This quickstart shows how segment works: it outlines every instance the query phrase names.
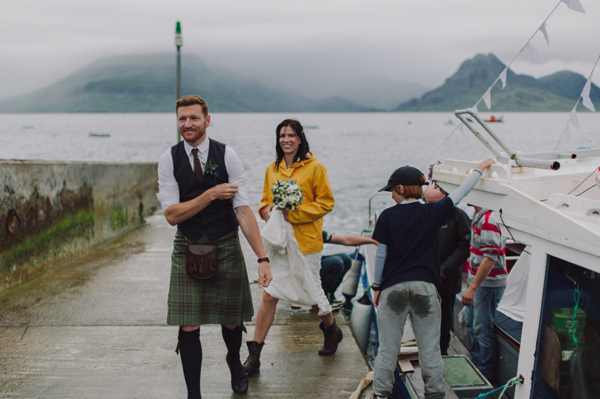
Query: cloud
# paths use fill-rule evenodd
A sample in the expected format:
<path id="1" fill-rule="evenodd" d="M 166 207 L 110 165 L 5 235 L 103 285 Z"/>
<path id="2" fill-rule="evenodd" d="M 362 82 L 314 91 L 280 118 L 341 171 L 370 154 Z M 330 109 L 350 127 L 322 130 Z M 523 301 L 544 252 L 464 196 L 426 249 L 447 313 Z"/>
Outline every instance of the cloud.
<path id="1" fill-rule="evenodd" d="M 321 95 L 332 94 L 343 84 L 351 84 L 352 77 L 373 75 L 388 79 L 416 82 L 431 87 L 439 85 L 458 68 L 461 62 L 479 53 L 494 53 L 505 63 L 509 63 L 556 5 L 545 0 L 495 2 L 476 0 L 458 0 L 447 2 L 337 0 L 321 1 L 264 0 L 242 1 L 236 0 L 176 1 L 172 2 L 131 0 L 87 2 L 68 0 L 21 0 L 17 2 L 4 2 L 0 16 L 0 45 L 2 49 L 0 64 L 0 99 L 45 86 L 104 56 L 117 54 L 174 51 L 174 24 L 181 20 L 184 40 L 183 53 L 197 54 L 211 65 L 219 65 L 235 71 L 303 91 Z M 600 35 L 600 4 L 589 0 L 581 2 L 587 14 L 572 12 L 563 3 L 546 24 L 552 46 L 547 46 L 540 33 L 534 44 L 548 63 L 540 65 L 520 60 L 514 64 L 515 71 L 540 76 L 562 69 L 572 69 L 587 76 L 600 50 L 592 44 Z"/>

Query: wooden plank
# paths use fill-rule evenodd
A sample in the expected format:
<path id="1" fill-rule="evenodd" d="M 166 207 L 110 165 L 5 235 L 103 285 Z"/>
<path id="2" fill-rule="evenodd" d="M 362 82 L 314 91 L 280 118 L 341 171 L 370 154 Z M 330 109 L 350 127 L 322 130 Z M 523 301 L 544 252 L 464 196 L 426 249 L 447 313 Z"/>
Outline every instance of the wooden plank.
<path id="1" fill-rule="evenodd" d="M 403 373 L 405 373 L 414 372 L 414 368 L 410 360 L 399 360 L 398 362 L 398 366 Z"/>
<path id="2" fill-rule="evenodd" d="M 414 367 L 415 372 L 406 375 L 406 380 L 412 385 L 413 389 L 420 398 L 425 398 L 424 393 L 424 383 L 422 379 L 421 370 L 417 363 Z M 444 378 L 445 399 L 459 399 L 456 395 Z"/>

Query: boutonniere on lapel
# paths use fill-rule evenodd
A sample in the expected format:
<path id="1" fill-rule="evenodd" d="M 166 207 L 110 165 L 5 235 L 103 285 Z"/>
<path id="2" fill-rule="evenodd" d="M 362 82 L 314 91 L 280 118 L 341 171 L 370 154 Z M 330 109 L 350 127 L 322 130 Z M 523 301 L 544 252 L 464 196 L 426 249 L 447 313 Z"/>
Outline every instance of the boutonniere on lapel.
<path id="1" fill-rule="evenodd" d="M 204 164 L 204 174 L 207 175 L 212 175 L 216 178 L 220 177 L 219 176 L 219 170 L 218 172 L 219 165 L 217 164 L 212 163 L 209 159 L 208 162 Z"/>

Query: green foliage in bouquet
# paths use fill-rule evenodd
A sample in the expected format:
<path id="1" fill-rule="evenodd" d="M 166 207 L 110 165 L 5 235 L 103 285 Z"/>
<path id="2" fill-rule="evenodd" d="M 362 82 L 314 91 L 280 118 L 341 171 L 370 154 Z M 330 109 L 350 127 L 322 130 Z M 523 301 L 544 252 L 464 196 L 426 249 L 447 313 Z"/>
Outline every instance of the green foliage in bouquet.
<path id="1" fill-rule="evenodd" d="M 290 210 L 294 210 L 296 206 L 301 205 L 303 198 L 303 193 L 300 185 L 297 185 L 294 179 L 288 180 L 279 180 L 273 184 L 272 190 L 273 196 L 273 205 L 279 208 Z"/>

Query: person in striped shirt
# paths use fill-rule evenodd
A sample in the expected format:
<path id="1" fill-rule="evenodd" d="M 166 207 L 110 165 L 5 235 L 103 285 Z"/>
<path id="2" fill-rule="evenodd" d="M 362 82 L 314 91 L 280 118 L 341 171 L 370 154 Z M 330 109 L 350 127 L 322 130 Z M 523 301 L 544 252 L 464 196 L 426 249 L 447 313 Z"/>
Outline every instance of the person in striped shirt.
<path id="1" fill-rule="evenodd" d="M 467 306 L 466 313 L 466 322 L 471 342 L 471 358 L 474 364 L 490 382 L 495 382 L 495 368 L 496 346 L 493 326 L 496 308 L 505 290 L 507 276 L 505 240 L 502 234 L 494 212 L 490 210 L 475 206 L 475 213 L 472 223 L 470 270 L 468 278 L 468 287 L 462 298 L 463 305 Z"/>

